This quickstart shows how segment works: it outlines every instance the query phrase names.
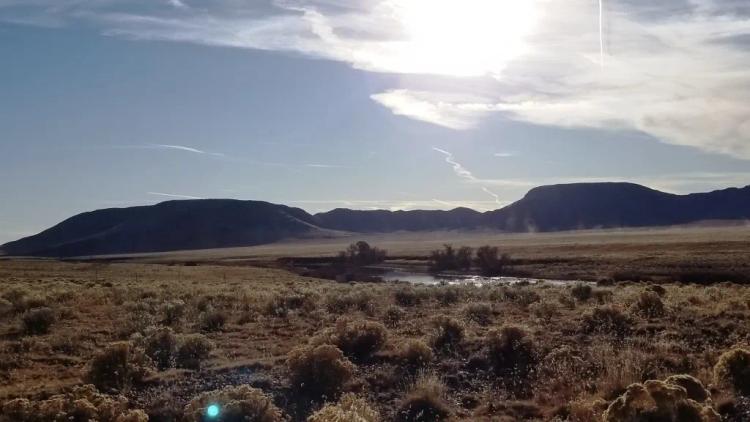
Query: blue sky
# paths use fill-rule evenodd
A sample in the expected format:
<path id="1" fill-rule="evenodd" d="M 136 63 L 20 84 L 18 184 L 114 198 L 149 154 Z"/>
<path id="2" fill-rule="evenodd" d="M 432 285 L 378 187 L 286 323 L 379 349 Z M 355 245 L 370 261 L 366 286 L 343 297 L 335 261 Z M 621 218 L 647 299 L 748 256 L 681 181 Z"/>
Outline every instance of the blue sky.
<path id="1" fill-rule="evenodd" d="M 625 180 L 680 194 L 748 184 L 750 173 L 750 56 L 750 6 L 734 0 L 610 1 L 603 4 L 600 34 L 598 2 L 533 0 L 527 2 L 390 0 L 339 1 L 333 0 L 236 1 L 0 0 L 0 199 L 0 243 L 34 233 L 81 211 L 146 204 L 179 197 L 258 199 L 298 206 L 313 212 L 339 207 L 401 209 L 470 207 L 490 210 L 516 200 L 535 185 L 581 181 Z"/>

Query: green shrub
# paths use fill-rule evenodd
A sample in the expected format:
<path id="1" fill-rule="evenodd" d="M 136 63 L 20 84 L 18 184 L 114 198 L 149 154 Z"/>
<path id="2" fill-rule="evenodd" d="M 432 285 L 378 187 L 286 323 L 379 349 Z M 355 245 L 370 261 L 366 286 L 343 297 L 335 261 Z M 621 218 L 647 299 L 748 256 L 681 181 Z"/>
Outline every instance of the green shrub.
<path id="1" fill-rule="evenodd" d="M 510 264 L 510 257 L 506 254 L 500 255 L 497 247 L 487 246 L 483 246 L 477 249 L 476 253 L 475 264 L 479 267 L 481 275 L 488 276 L 500 276 L 505 272 L 505 268 Z"/>
<path id="2" fill-rule="evenodd" d="M 286 420 L 281 411 L 275 405 L 271 399 L 260 390 L 246 385 L 240 385 L 202 393 L 191 400 L 184 409 L 184 421 L 189 422 L 205 422 L 209 420 L 219 422 L 238 422 L 242 421 L 255 422 L 282 422 Z M 213 404 L 218 405 L 220 409 L 218 416 L 210 419 L 206 416 L 207 408 Z"/>
<path id="3" fill-rule="evenodd" d="M 57 422 L 67 421 L 128 422 L 147 422 L 148 418 L 142 410 L 128 410 L 128 402 L 126 398 L 120 395 L 113 396 L 100 394 L 93 385 L 83 385 L 85 386 L 74 387 L 70 393 L 55 395 L 45 400 L 33 401 L 26 399 L 17 399 L 9 401 L 0 406 L 0 422 Z"/>
<path id="4" fill-rule="evenodd" d="M 214 346 L 208 338 L 201 334 L 191 334 L 182 337 L 179 342 L 179 345 L 176 352 L 175 361 L 177 367 L 196 370 L 200 369 L 202 361 L 206 360 L 209 356 Z"/>
<path id="5" fill-rule="evenodd" d="M 344 394 L 336 405 L 330 403 L 309 417 L 306 422 L 380 422 L 380 417 L 378 412 L 368 405 L 367 401 L 352 394 Z"/>
<path id="6" fill-rule="evenodd" d="M 746 396 L 750 396 L 750 351 L 742 348 L 736 348 L 726 352 L 720 356 L 714 368 L 714 380 L 719 385 L 731 386 L 737 393 Z"/>
<path id="7" fill-rule="evenodd" d="M 604 414 L 604 421 L 611 422 L 663 421 L 668 422 L 720 422 L 722 417 L 711 407 L 710 402 L 701 402 L 691 399 L 687 390 L 673 379 L 666 381 L 651 380 L 641 384 L 637 383 L 628 386 L 624 394 L 612 402 Z M 698 395 L 708 397 L 708 393 L 704 392 Z M 690 384 L 700 383 L 693 379 Z"/>
<path id="8" fill-rule="evenodd" d="M 45 307 L 28 310 L 22 315 L 22 320 L 24 331 L 28 334 L 44 334 L 49 332 L 49 329 L 56 319 L 54 311 L 51 308 Z"/>
<path id="9" fill-rule="evenodd" d="M 111 343 L 107 348 L 97 354 L 90 362 L 84 377 L 85 381 L 94 385 L 100 390 L 107 392 L 112 391 L 127 391 L 134 385 L 141 383 L 152 371 L 154 364 L 141 349 L 135 348 L 128 342 Z"/>
<path id="10" fill-rule="evenodd" d="M 294 349 L 289 353 L 287 361 L 291 385 L 295 388 L 317 399 L 334 399 L 342 390 L 346 382 L 350 380 L 353 374 L 355 367 L 336 346 L 329 345 L 322 345 L 318 346 L 310 346 Z"/>

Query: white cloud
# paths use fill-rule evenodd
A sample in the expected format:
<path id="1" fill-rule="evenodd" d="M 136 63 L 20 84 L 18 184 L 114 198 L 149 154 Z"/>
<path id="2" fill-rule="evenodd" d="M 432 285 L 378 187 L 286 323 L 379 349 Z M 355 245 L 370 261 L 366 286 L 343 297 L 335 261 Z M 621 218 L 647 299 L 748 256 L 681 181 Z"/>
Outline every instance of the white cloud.
<path id="1" fill-rule="evenodd" d="M 172 193 L 154 192 L 147 192 L 147 194 L 156 196 L 160 196 L 165 197 L 177 199 L 203 199 L 205 198 L 195 196 L 176 194 Z"/>
<path id="2" fill-rule="evenodd" d="M 493 114 L 539 125 L 642 131 L 664 142 L 750 159 L 750 47 L 750 7 L 738 0 L 674 0 L 659 2 L 623 0 L 605 2 L 600 26 L 598 3 L 588 0 L 525 0 L 521 2 L 478 0 L 447 0 L 439 2 L 424 0 L 271 0 L 245 3 L 228 0 L 200 2 L 200 6 L 178 7 L 184 1 L 170 0 L 161 7 L 145 2 L 107 1 L 0 0 L 0 19 L 65 21 L 82 18 L 100 25 L 107 34 L 146 40 L 157 39 L 257 49 L 292 51 L 314 57 L 344 62 L 362 70 L 395 73 L 436 74 L 455 78 L 450 91 L 430 85 L 426 77 L 417 87 L 406 79 L 371 98 L 396 114 L 457 130 L 471 129 Z M 476 79 L 487 80 L 484 89 L 477 93 Z M 20 8 L 37 10 L 37 14 L 17 12 Z"/>

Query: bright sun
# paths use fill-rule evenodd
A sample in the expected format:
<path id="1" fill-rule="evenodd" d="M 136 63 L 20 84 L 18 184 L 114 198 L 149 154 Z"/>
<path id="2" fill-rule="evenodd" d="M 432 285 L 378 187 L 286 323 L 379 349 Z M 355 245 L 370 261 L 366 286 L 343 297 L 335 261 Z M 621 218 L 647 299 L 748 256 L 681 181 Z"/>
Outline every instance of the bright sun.
<path id="1" fill-rule="evenodd" d="M 395 2 L 394 8 L 398 19 L 404 29 L 405 40 L 400 44 L 399 59 L 401 67 L 419 72 L 457 76 L 476 76 L 499 73 L 508 62 L 526 50 L 525 39 L 537 21 L 537 10 L 534 0 L 401 0 Z"/>

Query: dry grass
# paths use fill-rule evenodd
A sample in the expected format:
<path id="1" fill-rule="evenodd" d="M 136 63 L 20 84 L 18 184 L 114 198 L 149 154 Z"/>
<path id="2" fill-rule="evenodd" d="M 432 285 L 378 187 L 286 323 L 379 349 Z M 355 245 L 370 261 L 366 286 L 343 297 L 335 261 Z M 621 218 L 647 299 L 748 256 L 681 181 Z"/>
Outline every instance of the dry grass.
<path id="1" fill-rule="evenodd" d="M 419 420 L 412 408 L 457 420 L 546 420 L 601 421 L 610 405 L 625 395 L 641 394 L 645 400 L 657 400 L 650 393 L 668 392 L 682 408 L 712 417 L 708 408 L 723 412 L 728 420 L 743 420 L 749 401 L 743 398 L 748 359 L 735 350 L 747 349 L 750 336 L 750 286 L 722 284 L 709 287 L 675 284 L 621 283 L 573 293 L 572 286 L 405 286 L 401 284 L 345 284 L 301 277 L 281 270 L 240 266 L 71 263 L 44 261 L 0 261 L 0 403 L 14 403 L 21 409 L 36 409 L 56 394 L 63 404 L 85 380 L 98 384 L 98 392 L 90 392 L 117 403 L 119 413 L 141 409 L 155 421 L 184 417 L 185 406 L 203 393 L 244 385 L 255 390 L 235 400 L 238 409 L 267 408 L 291 421 L 349 412 L 367 406 L 365 420 L 377 414 L 380 420 Z M 46 331 L 26 328 L 23 316 L 47 307 L 53 318 Z M 693 385 L 671 375 L 690 375 L 711 391 L 711 399 L 695 400 Z M 622 414 L 639 411 L 620 406 Z"/>

